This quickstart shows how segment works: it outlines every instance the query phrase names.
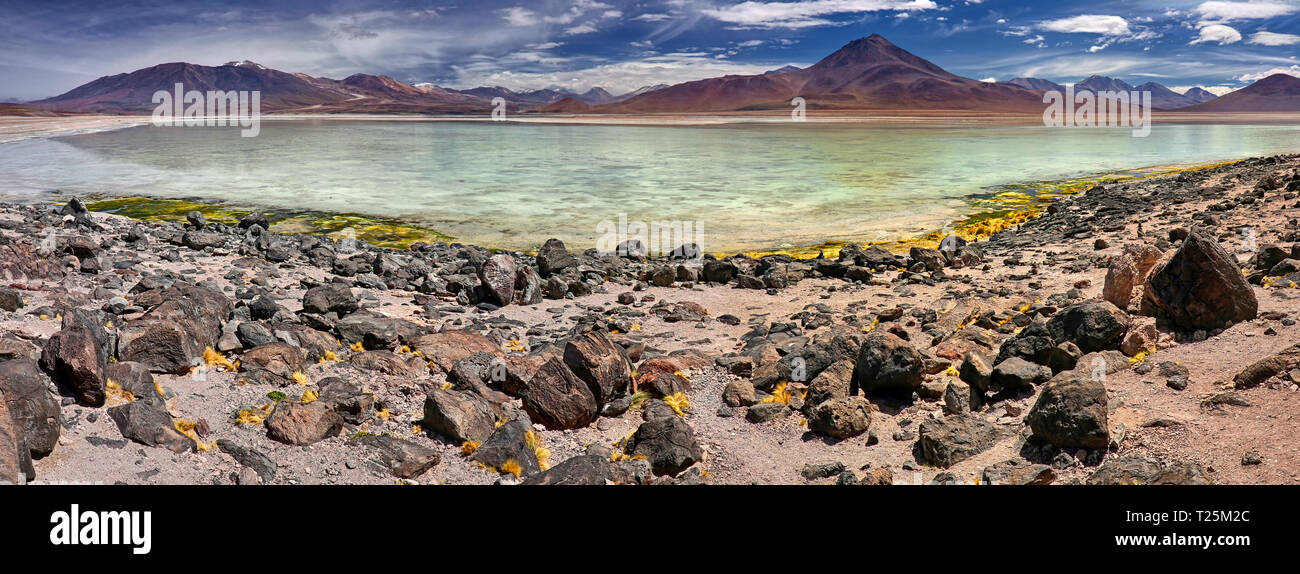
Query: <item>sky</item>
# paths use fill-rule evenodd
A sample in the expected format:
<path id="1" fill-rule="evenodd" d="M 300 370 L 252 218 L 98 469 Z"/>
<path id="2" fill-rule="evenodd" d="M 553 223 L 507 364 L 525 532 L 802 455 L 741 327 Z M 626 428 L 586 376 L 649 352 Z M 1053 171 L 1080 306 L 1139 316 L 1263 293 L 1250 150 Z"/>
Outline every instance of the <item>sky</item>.
<path id="1" fill-rule="evenodd" d="M 1007 80 L 1024 75 L 1070 84 L 1094 73 L 1121 78 L 1135 84 L 1155 80 L 1179 91 L 1198 84 L 1221 94 L 1278 71 L 1300 76 L 1300 0 L 1199 1 L 1097 0 L 1086 1 L 944 0 L 626 0 L 242 1 L 173 0 L 152 2 L 6 0 L 0 11 L 0 100 L 29 100 L 56 95 L 96 78 L 175 61 L 212 65 L 246 59 L 280 70 L 336 78 L 358 73 L 384 74 L 409 83 L 427 82 L 458 89 L 487 85 L 522 90 L 549 87 L 581 91 L 599 85 L 616 94 L 657 83 L 670 84 L 727 74 L 754 74 L 788 65 L 809 66 L 852 40 L 876 33 L 956 74 L 982 80 Z"/>

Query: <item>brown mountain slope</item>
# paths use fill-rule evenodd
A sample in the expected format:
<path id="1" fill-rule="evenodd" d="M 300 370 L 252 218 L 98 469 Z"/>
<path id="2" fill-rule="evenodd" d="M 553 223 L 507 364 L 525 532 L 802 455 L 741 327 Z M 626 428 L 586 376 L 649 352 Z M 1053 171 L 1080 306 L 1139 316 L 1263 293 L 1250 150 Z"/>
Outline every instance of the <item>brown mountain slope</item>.
<path id="1" fill-rule="evenodd" d="M 370 113 L 485 113 L 490 110 L 489 103 L 476 97 L 432 86 L 420 89 L 384 76 L 357 74 L 340 81 L 278 71 L 249 62 L 233 62 L 220 66 L 207 66 L 185 63 L 168 63 L 123 74 L 103 77 L 58 96 L 29 104 L 33 108 L 84 113 L 150 113 L 158 105 L 152 102 L 153 94 L 161 89 L 173 93 L 175 84 L 182 83 L 185 90 L 260 91 L 262 112 Z"/>
<path id="2" fill-rule="evenodd" d="M 1275 74 L 1259 80 L 1246 87 L 1209 101 L 1178 110 L 1182 112 L 1300 112 L 1300 78 L 1286 74 Z"/>

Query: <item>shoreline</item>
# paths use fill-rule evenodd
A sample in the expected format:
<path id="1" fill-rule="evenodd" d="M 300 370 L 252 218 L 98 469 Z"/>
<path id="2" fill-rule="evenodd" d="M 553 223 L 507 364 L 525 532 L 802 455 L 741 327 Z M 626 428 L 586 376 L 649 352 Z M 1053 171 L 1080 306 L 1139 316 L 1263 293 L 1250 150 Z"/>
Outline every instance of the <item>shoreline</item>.
<path id="1" fill-rule="evenodd" d="M 853 245 L 861 247 L 880 246 L 899 254 L 914 246 L 935 248 L 947 233 L 954 233 L 969 241 L 981 241 L 1000 231 L 1023 223 L 1039 215 L 1057 200 L 1079 194 L 1093 185 L 1134 181 L 1198 171 L 1234 164 L 1251 158 L 1238 158 L 1219 162 L 1147 166 L 1055 180 L 1003 184 L 988 194 L 975 194 L 968 200 L 970 212 L 940 228 L 897 239 L 857 242 L 832 239 L 815 245 L 729 250 L 708 253 L 719 258 L 740 254 L 756 259 L 766 255 L 787 255 L 800 260 L 836 257 L 844 246 Z M 257 209 L 271 217 L 272 230 L 278 232 L 319 234 L 336 238 L 347 229 L 357 229 L 355 237 L 381 247 L 404 249 L 416 242 L 459 242 L 456 238 L 417 223 L 400 219 L 355 213 L 340 213 L 273 209 L 262 206 L 224 203 L 208 203 L 184 198 L 87 196 L 89 210 L 124 215 L 138 220 L 184 222 L 188 211 L 199 211 L 210 220 L 230 224 L 238 222 L 235 214 Z M 491 245 L 474 245 L 490 251 L 517 251 L 534 255 L 541 244 L 523 249 Z"/>
<path id="2" fill-rule="evenodd" d="M 402 251 L 266 231 L 255 215 L 233 226 L 209 221 L 147 222 L 47 204 L 0 206 L 0 304 L 0 340 L 8 377 L 25 376 L 52 401 L 59 432 L 32 464 L 39 479 L 184 484 L 505 484 L 552 479 L 564 461 L 601 462 L 580 478 L 593 484 L 892 484 L 902 482 L 1057 484 L 1173 483 L 1300 483 L 1300 440 L 1289 416 L 1300 408 L 1300 386 L 1287 369 L 1259 374 L 1256 365 L 1295 358 L 1290 350 L 1300 335 L 1299 259 L 1268 266 L 1300 249 L 1300 228 L 1287 223 L 1300 189 L 1300 155 L 1257 158 L 1167 177 L 1107 183 L 1058 200 L 1054 209 L 953 253 L 920 249 L 901 257 L 870 248 L 819 261 L 741 257 L 692 261 L 591 256 L 551 244 L 536 255 L 494 254 L 480 248 L 428 245 Z M 1244 296 L 1257 302 L 1257 314 L 1193 332 L 1181 330 L 1123 300 L 1116 308 L 1109 274 L 1122 273 L 1143 248 L 1166 261 L 1209 241 L 1220 256 L 1192 259 L 1196 277 L 1243 278 L 1223 304 L 1195 312 L 1219 313 Z M 1100 408 L 1071 414 L 1094 422 L 1102 437 L 1053 436 L 1034 414 L 1073 381 L 1090 381 Z M 104 348 L 108 358 L 75 377 L 36 360 L 71 360 Z M 906 374 L 895 379 L 863 374 L 885 350 Z M 518 466 L 474 454 L 488 442 L 511 445 Z M 672 426 L 684 451 L 654 441 L 645 426 Z M 592 401 L 565 402 L 566 394 L 530 394 L 551 385 L 591 393 Z M 437 414 L 481 409 L 489 415 L 452 426 Z M 146 429 L 119 422 L 123 409 L 148 415 Z M 1258 249 L 1244 250 L 1242 226 L 1257 227 Z M 829 460 L 841 464 L 830 476 L 804 471 Z M 482 370 L 495 357 L 504 361 L 504 379 Z M 603 368 L 578 379 L 579 357 Z M 796 375 L 796 358 L 813 373 Z"/>

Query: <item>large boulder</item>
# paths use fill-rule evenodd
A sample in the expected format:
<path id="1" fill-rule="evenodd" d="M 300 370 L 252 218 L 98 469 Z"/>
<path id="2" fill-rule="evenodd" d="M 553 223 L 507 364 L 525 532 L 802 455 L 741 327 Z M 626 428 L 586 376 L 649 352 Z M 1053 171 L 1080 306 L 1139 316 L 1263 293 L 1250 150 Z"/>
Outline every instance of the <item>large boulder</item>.
<path id="1" fill-rule="evenodd" d="M 946 468 L 991 448 L 1000 437 L 997 426 L 975 416 L 962 415 L 945 417 L 941 419 L 928 419 L 921 423 L 919 431 L 920 445 L 927 461 L 939 467 Z"/>
<path id="2" fill-rule="evenodd" d="M 505 253 L 499 253 L 488 258 L 478 270 L 478 276 L 483 286 L 492 297 L 494 303 L 500 306 L 508 305 L 514 301 L 515 283 L 518 272 L 516 263 L 513 257 Z"/>
<path id="3" fill-rule="evenodd" d="M 541 277 L 546 278 L 557 272 L 577 265 L 577 261 L 569 252 L 561 240 L 553 238 L 548 240 L 538 251 L 537 257 L 538 271 Z"/>
<path id="4" fill-rule="evenodd" d="M 605 485 L 607 480 L 612 480 L 613 470 L 610 460 L 601 456 L 583 455 L 573 457 L 546 471 L 526 479 L 523 485 L 559 485 L 582 486 L 598 486 Z"/>
<path id="5" fill-rule="evenodd" d="M 117 426 L 124 437 L 144 445 L 165 448 L 176 453 L 196 451 L 198 447 L 193 440 L 177 430 L 174 422 L 162 398 L 154 394 L 135 401 L 107 409 L 107 413 Z"/>
<path id="6" fill-rule="evenodd" d="M 222 325 L 229 318 L 232 308 L 230 301 L 220 292 L 197 286 L 178 283 L 166 289 L 151 289 L 136 294 L 136 303 L 151 308 L 143 317 L 124 326 L 119 330 L 117 344 L 118 360 L 144 363 L 155 373 L 182 373 L 201 363 L 204 349 L 216 346 L 220 338 Z"/>
<path id="7" fill-rule="evenodd" d="M 871 405 L 866 398 L 859 396 L 833 398 L 823 401 L 814 408 L 808 419 L 808 426 L 811 431 L 839 439 L 845 439 L 860 435 L 869 429 L 871 421 Z"/>
<path id="8" fill-rule="evenodd" d="M 490 354 L 496 357 L 503 357 L 505 354 L 501 347 L 482 335 L 462 330 L 453 330 L 421 335 L 410 342 L 410 348 L 420 351 L 421 355 L 434 363 L 434 367 L 446 373 L 459 361 L 475 353 L 481 352 Z"/>
<path id="9" fill-rule="evenodd" d="M 33 478 L 28 472 L 31 468 L 30 450 L 22 432 L 22 424 L 15 416 L 8 405 L 7 397 L 4 392 L 0 389 L 0 486 L 24 483 L 29 478 Z"/>
<path id="10" fill-rule="evenodd" d="M 1199 464 L 1191 462 L 1181 461 L 1164 462 L 1139 455 L 1131 455 L 1109 460 L 1098 468 L 1087 480 L 1088 485 L 1201 485 L 1214 484 L 1205 469 Z"/>
<path id="11" fill-rule="evenodd" d="M 0 363 L 0 389 L 10 413 L 19 426 L 33 457 L 40 458 L 50 454 L 58 443 L 62 426 L 61 411 L 58 398 L 50 392 L 46 376 L 32 359 L 16 359 Z"/>
<path id="12" fill-rule="evenodd" d="M 604 404 L 627 388 L 632 378 L 632 365 L 624 349 L 612 341 L 604 331 L 593 331 L 588 333 L 576 336 L 567 343 L 564 350 L 564 362 L 573 372 L 588 385 L 598 404 Z"/>
<path id="13" fill-rule="evenodd" d="M 361 435 L 349 439 L 347 444 L 368 447 L 373 452 L 376 461 L 389 469 L 395 477 L 409 479 L 419 477 L 440 462 L 440 455 L 434 450 L 414 442 L 385 435 Z"/>
<path id="14" fill-rule="evenodd" d="M 303 311 L 309 313 L 323 314 L 329 312 L 333 312 L 342 317 L 358 310 L 359 305 L 349 286 L 343 283 L 331 282 L 308 289 L 303 296 Z"/>
<path id="15" fill-rule="evenodd" d="M 240 369 L 249 380 L 258 383 L 284 386 L 293 382 L 293 375 L 302 371 L 304 367 L 304 353 L 301 349 L 282 342 L 277 342 L 258 346 L 244 353 L 241 359 Z"/>
<path id="16" fill-rule="evenodd" d="M 1027 420 L 1034 435 L 1058 447 L 1098 449 L 1106 448 L 1109 443 L 1108 406 L 1106 389 L 1102 382 L 1090 376 L 1072 371 L 1060 375 L 1045 385 L 1035 403 L 1028 413 Z"/>
<path id="17" fill-rule="evenodd" d="M 1142 244 L 1129 244 L 1124 246 L 1122 252 L 1112 258 L 1105 279 L 1102 295 L 1103 299 L 1113 304 L 1120 309 L 1126 310 L 1140 302 L 1144 285 L 1151 271 L 1156 265 L 1162 255 L 1161 250 L 1153 246 Z"/>
<path id="18" fill-rule="evenodd" d="M 581 428 L 594 421 L 597 415 L 598 405 L 589 385 L 580 379 L 560 359 L 552 358 L 545 362 L 534 376 L 522 385 L 520 392 L 524 409 L 533 420 L 553 430 Z"/>
<path id="19" fill-rule="evenodd" d="M 1184 241 L 1182 245 L 1167 262 L 1152 271 L 1148 278 L 1143 297 L 1143 312 L 1154 316 L 1184 330 L 1210 330 L 1223 327 L 1229 324 L 1255 318 L 1258 312 L 1258 302 L 1253 290 L 1241 273 L 1230 254 L 1213 239 L 1200 232 L 1193 232 Z"/>
<path id="20" fill-rule="evenodd" d="M 297 446 L 310 445 L 330 437 L 337 436 L 342 429 L 344 422 L 341 416 L 319 401 L 304 403 L 289 401 L 280 401 L 265 422 L 268 437 L 275 441 Z"/>
<path id="21" fill-rule="evenodd" d="M 1103 301 L 1088 301 L 1069 306 L 1056 313 L 1047 323 L 1047 328 L 1055 343 L 1072 342 L 1084 353 L 1113 349 L 1118 348 L 1131 322 L 1130 318 L 1126 313 L 1109 302 Z"/>
<path id="22" fill-rule="evenodd" d="M 519 468 L 519 475 L 525 477 L 530 476 L 542 470 L 541 462 L 537 457 L 536 452 L 529 444 L 529 436 L 533 431 L 525 421 L 515 420 L 496 428 L 487 439 L 471 455 L 469 460 L 499 470 L 505 468 L 508 462 L 514 462 Z M 530 440 L 537 440 L 535 436 Z"/>
<path id="23" fill-rule="evenodd" d="M 42 366 L 49 372 L 56 383 L 72 391 L 79 401 L 90 406 L 103 406 L 106 396 L 103 372 L 107 363 L 107 335 L 102 325 L 87 313 L 73 311 L 65 314 L 62 321 L 62 329 L 48 339 L 42 355 Z"/>
<path id="24" fill-rule="evenodd" d="M 630 439 L 627 449 L 631 454 L 646 456 L 655 475 L 674 476 L 703 459 L 703 451 L 696 439 L 692 427 L 679 417 L 664 417 L 645 422 L 637 430 Z"/>
<path id="25" fill-rule="evenodd" d="M 856 366 L 856 387 L 869 395 L 886 394 L 909 396 L 922 382 L 924 375 L 924 360 L 921 353 L 904 340 L 890 333 L 877 331 L 869 335 L 864 342 L 858 356 Z"/>
<path id="26" fill-rule="evenodd" d="M 426 397 L 424 407 L 423 426 L 458 443 L 470 442 L 481 443 L 489 438 L 494 429 L 496 420 L 490 405 L 482 398 L 471 393 L 433 388 Z"/>

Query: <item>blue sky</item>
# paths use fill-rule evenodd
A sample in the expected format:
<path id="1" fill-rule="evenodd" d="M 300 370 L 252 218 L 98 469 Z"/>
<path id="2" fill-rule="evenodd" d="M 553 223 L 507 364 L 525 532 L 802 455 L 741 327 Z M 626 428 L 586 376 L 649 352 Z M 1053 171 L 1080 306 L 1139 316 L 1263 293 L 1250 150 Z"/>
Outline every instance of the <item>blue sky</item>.
<path id="1" fill-rule="evenodd" d="M 518 90 L 557 86 L 581 91 L 597 84 L 617 93 L 660 82 L 674 83 L 729 73 L 758 73 L 788 64 L 809 65 L 855 38 L 877 33 L 955 73 L 978 79 L 1036 76 L 1067 84 L 1092 74 L 1112 75 L 1137 83 L 1154 80 L 1176 88 L 1201 85 L 1226 91 L 1278 70 L 1300 75 L 1300 0 L 1201 1 L 822 0 L 760 1 L 714 0 L 521 0 L 230 2 L 64 2 L 7 0 L 0 23 L 0 99 L 33 99 L 57 94 L 97 77 L 173 61 L 215 65 L 244 58 L 286 71 L 339 78 L 358 72 L 385 74 L 406 82 L 431 82 L 456 89 L 497 84 Z"/>

